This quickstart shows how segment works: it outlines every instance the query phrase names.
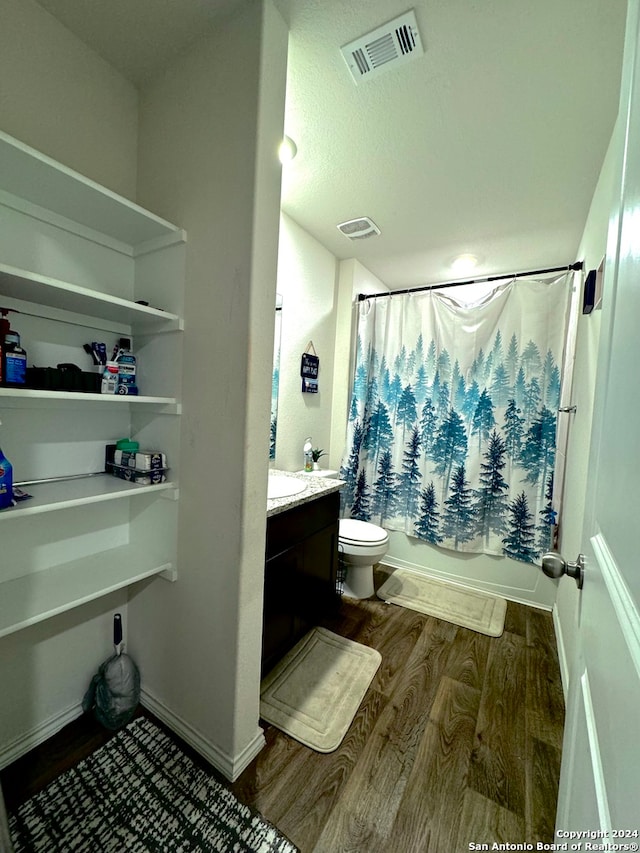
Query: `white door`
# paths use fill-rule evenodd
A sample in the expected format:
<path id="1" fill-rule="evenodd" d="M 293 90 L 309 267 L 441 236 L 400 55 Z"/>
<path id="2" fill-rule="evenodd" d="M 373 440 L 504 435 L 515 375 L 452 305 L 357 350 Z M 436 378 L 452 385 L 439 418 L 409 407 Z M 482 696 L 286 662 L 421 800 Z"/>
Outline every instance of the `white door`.
<path id="1" fill-rule="evenodd" d="M 611 215 L 605 272 L 601 342 L 598 357 L 596 396 L 582 544 L 586 560 L 584 583 L 580 596 L 578 649 L 579 665 L 573 676 L 568 702 L 555 842 L 569 843 L 567 849 L 637 850 L 640 843 L 640 332 L 640 67 L 638 0 L 629 0 L 621 98 L 621 121 L 626 124 L 619 138 L 621 147 L 620 189 Z M 568 833 L 586 833 L 593 830 L 594 836 L 571 837 Z M 577 555 L 562 554 L 566 560 L 575 560 Z"/>

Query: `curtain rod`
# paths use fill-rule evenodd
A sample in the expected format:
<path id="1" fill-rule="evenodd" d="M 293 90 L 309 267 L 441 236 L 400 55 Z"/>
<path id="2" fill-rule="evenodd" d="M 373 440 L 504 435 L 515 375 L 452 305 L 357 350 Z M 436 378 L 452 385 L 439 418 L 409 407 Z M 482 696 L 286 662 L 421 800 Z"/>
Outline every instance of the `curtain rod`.
<path id="1" fill-rule="evenodd" d="M 415 288 L 407 288 L 374 294 L 358 294 L 358 301 L 411 293 L 468 285 L 476 283 L 483 283 L 507 279 L 539 275 L 565 271 L 581 271 L 584 267 L 584 263 L 581 261 L 570 264 L 546 269 L 521 272 L 492 276 L 464 281 L 458 281 L 432 285 L 427 285 Z"/>

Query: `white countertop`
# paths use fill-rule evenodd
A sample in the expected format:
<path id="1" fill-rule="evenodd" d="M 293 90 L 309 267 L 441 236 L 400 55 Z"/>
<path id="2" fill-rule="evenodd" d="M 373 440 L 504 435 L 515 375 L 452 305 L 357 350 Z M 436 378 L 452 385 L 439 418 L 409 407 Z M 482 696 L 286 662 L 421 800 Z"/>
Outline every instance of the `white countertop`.
<path id="1" fill-rule="evenodd" d="M 275 515 L 317 499 L 322 496 L 341 490 L 346 483 L 342 480 L 319 476 L 312 473 L 298 472 L 293 473 L 270 468 L 270 474 L 293 478 L 299 481 L 304 481 L 307 486 L 305 490 L 294 495 L 267 500 L 267 517 Z"/>

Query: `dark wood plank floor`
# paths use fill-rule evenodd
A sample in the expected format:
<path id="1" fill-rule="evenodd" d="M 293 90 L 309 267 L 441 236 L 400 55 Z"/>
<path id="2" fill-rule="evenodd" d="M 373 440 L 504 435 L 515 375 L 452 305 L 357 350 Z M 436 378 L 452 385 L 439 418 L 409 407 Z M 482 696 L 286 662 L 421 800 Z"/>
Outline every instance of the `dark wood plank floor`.
<path id="1" fill-rule="evenodd" d="M 359 602 L 344 598 L 338 615 L 323 624 L 332 631 L 378 649 L 384 660 L 340 748 L 329 755 L 317 754 L 265 723 L 267 746 L 231 787 L 238 797 L 276 824 L 304 853 L 335 853 L 354 850 L 363 853 L 455 853 L 469 850 L 470 843 L 553 841 L 564 715 L 564 704 L 551 614 L 509 602 L 503 636 L 492 638 L 373 599 Z"/>
<path id="2" fill-rule="evenodd" d="M 231 788 L 240 800 L 257 809 L 306 853 L 390 853 L 455 853 L 469 850 L 469 843 L 552 841 L 560 763 L 564 707 L 551 614 L 509 602 L 503 637 L 491 638 L 374 599 L 358 602 L 344 598 L 338 612 L 324 623 L 330 630 L 378 649 L 384 659 L 341 746 L 331 754 L 318 754 L 264 723 L 267 745 Z M 12 809 L 106 740 L 109 734 L 86 716 L 0 774 L 8 809 Z"/>

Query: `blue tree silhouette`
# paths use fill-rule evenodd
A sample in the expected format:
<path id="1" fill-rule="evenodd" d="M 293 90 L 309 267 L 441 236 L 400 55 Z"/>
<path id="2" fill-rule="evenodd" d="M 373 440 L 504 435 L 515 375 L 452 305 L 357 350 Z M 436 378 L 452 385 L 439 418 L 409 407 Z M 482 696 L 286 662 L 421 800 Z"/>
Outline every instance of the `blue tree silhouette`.
<path id="1" fill-rule="evenodd" d="M 425 366 L 429 380 L 433 377 L 435 373 L 436 357 L 436 348 L 435 343 L 433 339 L 431 339 L 427 352 L 425 360 Z"/>
<path id="2" fill-rule="evenodd" d="M 472 502 L 472 492 L 466 479 L 465 466 L 462 464 L 457 466 L 452 477 L 451 492 L 445 502 L 445 509 L 441 530 L 444 539 L 454 539 L 454 549 L 460 544 L 473 539 L 473 524 L 474 512 Z"/>
<path id="3" fill-rule="evenodd" d="M 538 555 L 534 545 L 534 527 L 525 492 L 524 491 L 513 500 L 509 507 L 510 522 L 507 535 L 503 540 L 503 553 L 514 559 L 532 563 Z"/>
<path id="4" fill-rule="evenodd" d="M 548 471 L 553 468 L 555 457 L 556 418 L 554 414 L 544 406 L 540 411 L 537 418 L 533 421 L 527 432 L 522 448 L 520 462 L 527 472 L 526 482 L 540 485 L 541 490 L 545 488 Z"/>
<path id="5" fill-rule="evenodd" d="M 514 332 L 510 340 L 505 361 L 505 365 L 508 375 L 509 384 L 512 385 L 515 381 L 519 360 L 519 349 L 517 337 Z"/>
<path id="6" fill-rule="evenodd" d="M 526 378 L 528 378 L 533 374 L 538 374 L 540 371 L 542 366 L 542 362 L 539 349 L 535 343 L 531 340 L 529 340 L 522 354 L 520 363 L 524 370 Z"/>
<path id="7" fill-rule="evenodd" d="M 524 398 L 522 408 L 525 419 L 529 421 L 533 418 L 539 407 L 541 398 L 540 387 L 539 383 L 535 375 L 527 384 Z"/>
<path id="8" fill-rule="evenodd" d="M 472 420 L 471 431 L 471 435 L 478 434 L 478 448 L 481 452 L 483 442 L 487 440 L 492 430 L 495 426 L 494 408 L 491 398 L 485 389 L 481 394 Z"/>
<path id="9" fill-rule="evenodd" d="M 395 417 L 395 414 L 399 399 L 402 392 L 402 385 L 400 377 L 396 372 L 389 387 L 387 402 L 389 409 Z"/>
<path id="10" fill-rule="evenodd" d="M 545 494 L 545 503 L 542 509 L 539 513 L 540 521 L 536 529 L 538 534 L 537 543 L 537 548 L 540 553 L 547 551 L 552 547 L 554 528 L 556 521 L 556 513 L 553 509 L 553 488 L 554 476 L 552 471 L 547 478 Z"/>
<path id="11" fill-rule="evenodd" d="M 416 535 L 421 539 L 425 540 L 433 544 L 437 544 L 442 541 L 442 537 L 439 533 L 439 517 L 438 506 L 433 481 L 431 481 L 427 488 L 422 491 L 420 497 L 420 514 L 415 526 Z"/>
<path id="12" fill-rule="evenodd" d="M 487 448 L 480 466 L 479 487 L 476 493 L 475 514 L 476 534 L 484 537 L 485 545 L 488 546 L 491 533 L 501 536 L 506 532 L 506 517 L 508 509 L 508 503 L 507 496 L 509 487 L 502 474 L 506 464 L 506 449 L 504 441 L 495 428 L 491 434 Z"/>
<path id="13" fill-rule="evenodd" d="M 374 469 L 376 467 L 380 451 L 391 446 L 394 440 L 394 433 L 387 409 L 383 402 L 379 401 L 375 410 L 368 421 L 367 428 L 364 434 L 363 445 L 368 452 L 368 455 L 373 458 Z"/>
<path id="14" fill-rule="evenodd" d="M 414 427 L 403 454 L 402 467 L 398 483 L 398 505 L 401 505 L 407 517 L 413 517 L 417 514 L 421 476 L 418 463 L 420 455 L 421 440 L 417 425 Z"/>
<path id="15" fill-rule="evenodd" d="M 448 491 L 451 472 L 454 464 L 463 464 L 467 453 L 467 437 L 463 422 L 455 410 L 451 409 L 447 418 L 440 426 L 433 446 L 431 455 L 435 463 L 434 472 L 444 480 L 444 492 Z"/>
<path id="16" fill-rule="evenodd" d="M 378 476 L 374 483 L 371 506 L 371 514 L 379 516 L 383 519 L 395 515 L 396 509 L 396 491 L 398 478 L 393 469 L 392 457 L 390 449 L 386 449 L 381 453 L 378 465 Z"/>
<path id="17" fill-rule="evenodd" d="M 504 364 L 500 363 L 497 366 L 493 374 L 493 379 L 490 390 L 492 399 L 496 406 L 505 406 L 512 392 L 508 378 L 508 374 Z"/>
<path id="18" fill-rule="evenodd" d="M 414 391 L 417 404 L 422 404 L 426 398 L 428 393 L 428 381 L 426 368 L 424 364 L 420 364 L 416 372 L 416 377 Z"/>
<path id="19" fill-rule="evenodd" d="M 505 444 L 506 452 L 512 460 L 518 461 L 520 457 L 522 439 L 524 428 L 524 419 L 520 416 L 521 410 L 517 407 L 514 398 L 509 400 L 504 417 L 504 425 L 503 429 L 505 437 Z"/>
<path id="20" fill-rule="evenodd" d="M 514 398 L 517 406 L 522 410 L 524 406 L 527 390 L 527 386 L 524 369 L 521 366 L 518 371 L 514 385 Z"/>
<path id="21" fill-rule="evenodd" d="M 413 427 L 417 419 L 416 400 L 411 385 L 407 384 L 400 395 L 396 412 L 396 425 L 402 427 L 402 443 L 404 443 L 406 430 Z"/>
<path id="22" fill-rule="evenodd" d="M 340 473 L 341 479 L 345 481 L 345 486 L 341 492 L 341 505 L 343 509 L 349 506 L 353 503 L 354 496 L 360 462 L 360 453 L 362 446 L 364 436 L 362 426 L 360 421 L 356 420 L 354 424 L 352 433 L 350 454 L 346 466 L 342 467 Z"/>
<path id="23" fill-rule="evenodd" d="M 420 422 L 420 434 L 423 448 L 426 456 L 429 457 L 436 438 L 437 418 L 431 399 L 427 398 L 424 403 L 422 410 Z"/>
<path id="24" fill-rule="evenodd" d="M 352 518 L 364 521 L 369 521 L 371 517 L 371 503 L 369 491 L 366 480 L 366 475 L 363 467 L 358 476 L 355 490 L 354 499 L 350 514 Z"/>
<path id="25" fill-rule="evenodd" d="M 468 388 L 465 397 L 464 405 L 462 409 L 462 413 L 467 422 L 471 421 L 476 410 L 480 395 L 480 389 L 477 380 L 474 379 Z"/>

